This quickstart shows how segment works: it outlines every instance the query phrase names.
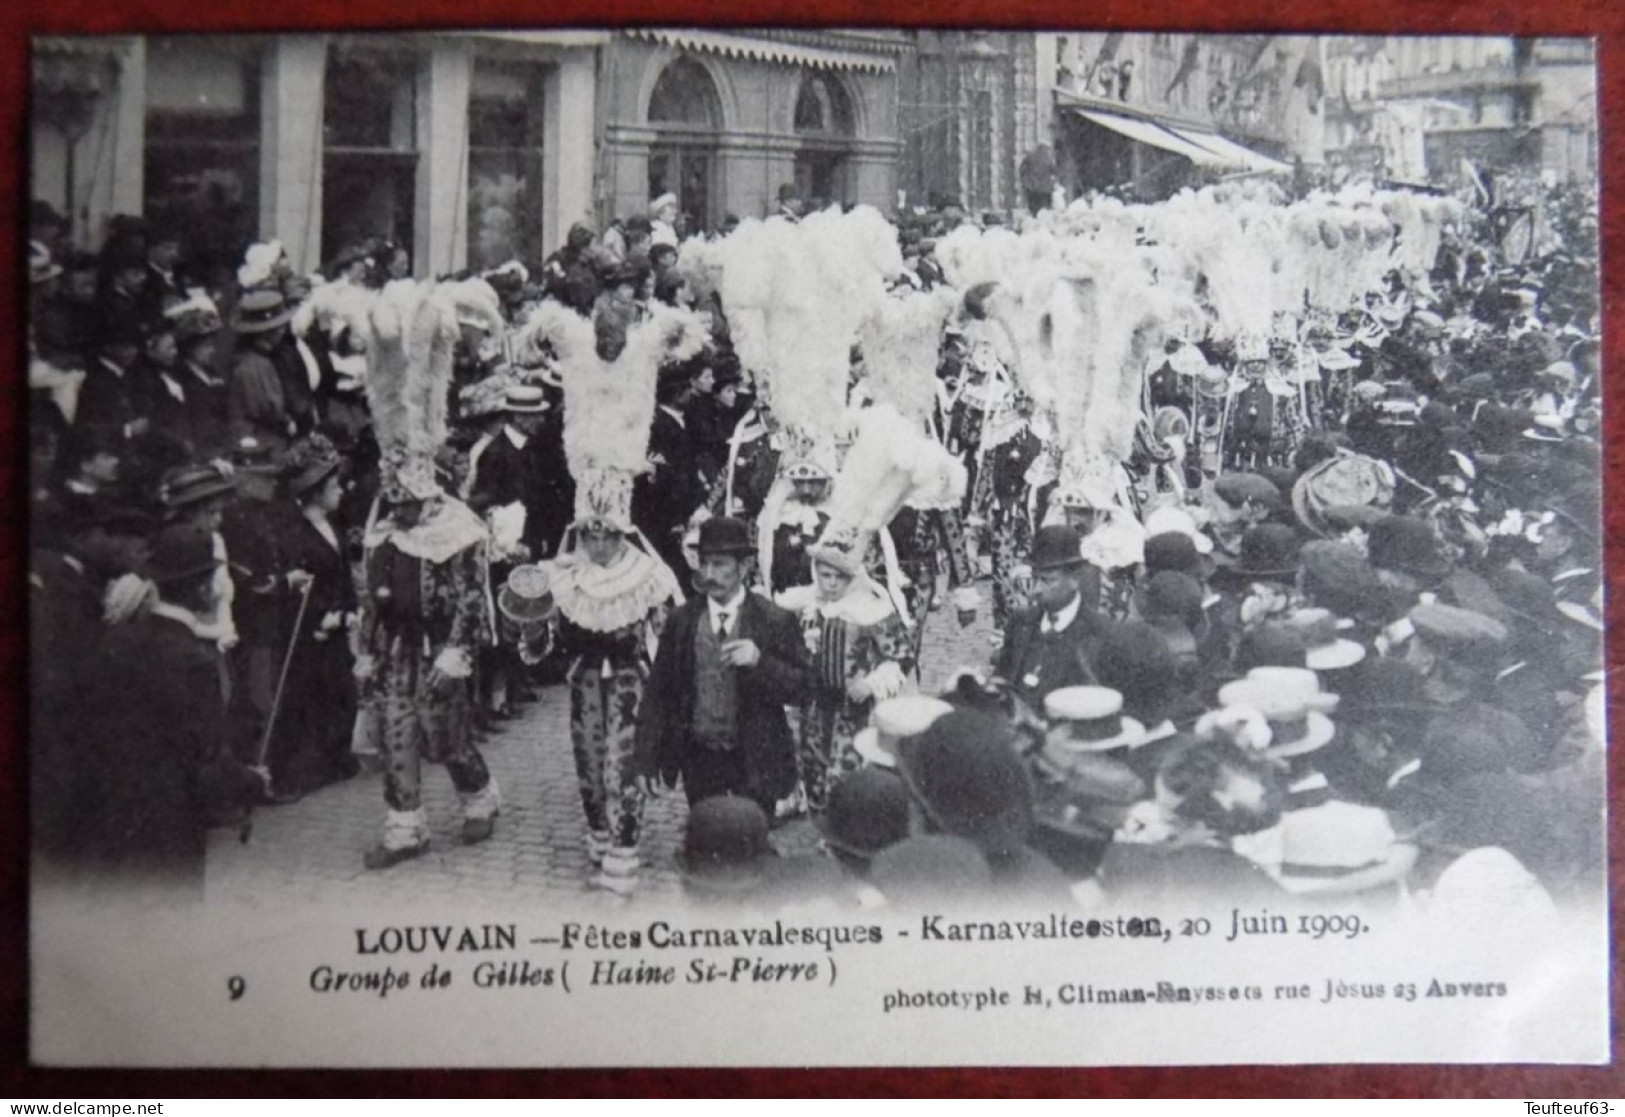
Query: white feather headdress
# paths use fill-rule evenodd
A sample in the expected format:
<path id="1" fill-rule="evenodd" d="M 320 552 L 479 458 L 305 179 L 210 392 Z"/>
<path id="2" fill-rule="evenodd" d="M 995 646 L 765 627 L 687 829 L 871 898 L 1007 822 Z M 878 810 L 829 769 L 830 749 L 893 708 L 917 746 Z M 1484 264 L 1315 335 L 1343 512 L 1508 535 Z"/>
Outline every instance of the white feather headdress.
<path id="1" fill-rule="evenodd" d="M 564 396 L 564 446 L 567 464 L 576 485 L 575 516 L 577 523 L 602 522 L 624 531 L 631 530 L 631 494 L 634 477 L 648 470 L 649 431 L 654 419 L 659 368 L 667 360 L 684 360 L 700 351 L 706 335 L 704 322 L 694 313 L 655 304 L 649 318 L 626 329 L 626 345 L 614 361 L 605 361 L 598 355 L 594 324 L 557 303 L 545 300 L 532 314 L 521 331 L 520 344 L 550 343 L 560 359 Z"/>

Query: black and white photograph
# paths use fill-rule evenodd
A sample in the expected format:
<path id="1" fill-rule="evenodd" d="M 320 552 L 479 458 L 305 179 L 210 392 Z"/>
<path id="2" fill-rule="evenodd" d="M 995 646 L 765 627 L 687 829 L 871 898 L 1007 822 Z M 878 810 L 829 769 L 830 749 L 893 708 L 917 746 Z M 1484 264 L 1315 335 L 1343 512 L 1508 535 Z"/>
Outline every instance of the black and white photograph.
<path id="1" fill-rule="evenodd" d="M 26 130 L 32 1059 L 63 1066 L 1142 1065 L 1246 1063 L 1606 1063 L 1609 1057 L 1597 45 L 1587 38 L 935 30 L 627 28 L 32 37 Z"/>

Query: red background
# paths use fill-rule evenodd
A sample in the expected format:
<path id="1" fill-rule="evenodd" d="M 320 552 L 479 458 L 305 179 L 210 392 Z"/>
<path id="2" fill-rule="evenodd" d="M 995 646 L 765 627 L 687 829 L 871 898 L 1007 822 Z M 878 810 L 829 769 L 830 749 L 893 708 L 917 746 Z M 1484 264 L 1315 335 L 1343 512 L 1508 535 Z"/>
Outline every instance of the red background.
<path id="1" fill-rule="evenodd" d="M 1623 982 L 1616 961 L 1611 980 L 1615 1063 L 1608 1067 L 1270 1067 L 1093 1069 L 475 1071 L 345 1072 L 40 1070 L 28 1066 L 25 557 L 24 482 L 27 438 L 20 315 L 26 199 L 27 38 L 30 34 L 204 30 L 251 31 L 489 26 L 726 23 L 915 24 L 1099 29 L 1552 35 L 1595 36 L 1598 41 L 1602 153 L 1625 149 L 1625 4 L 1615 0 L 1316 0 L 1162 0 L 889 0 L 732 0 L 726 5 L 685 0 L 555 0 L 544 7 L 529 0 L 195 0 L 8 0 L 0 8 L 0 249 L 0 322 L 15 383 L 0 399 L 0 488 L 8 497 L 0 540 L 0 876 L 0 1097 L 54 1099 L 256 1096 L 618 1095 L 623 1094 L 1209 1096 L 1488 1096 L 1535 1099 L 1623 1098 L 1625 1078 L 1618 1061 Z M 1625 175 L 1619 161 L 1602 155 L 1603 298 L 1608 379 L 1606 494 L 1625 483 L 1625 416 L 1616 405 L 1625 357 Z M 1625 879 L 1617 856 L 1625 840 L 1619 763 L 1611 764 L 1610 908 L 1618 927 Z M 1625 663 L 1625 597 L 1614 596 L 1610 577 L 1608 664 Z M 1621 569 L 1625 504 L 1607 508 L 1606 525 L 1608 569 Z M 1625 694 L 1610 673 L 1611 736 L 1625 742 L 1625 724 L 1615 707 Z"/>

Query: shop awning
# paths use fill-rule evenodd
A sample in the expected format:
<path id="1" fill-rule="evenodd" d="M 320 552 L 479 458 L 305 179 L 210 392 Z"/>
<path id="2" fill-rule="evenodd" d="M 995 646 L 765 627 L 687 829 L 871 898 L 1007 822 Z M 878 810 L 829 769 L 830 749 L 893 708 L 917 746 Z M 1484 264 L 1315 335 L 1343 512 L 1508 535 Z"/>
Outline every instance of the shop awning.
<path id="1" fill-rule="evenodd" d="M 872 54 L 776 41 L 753 37 L 747 33 L 649 28 L 627 29 L 627 34 L 660 42 L 677 48 L 719 54 L 725 56 L 827 69 L 882 72 L 895 70 L 895 59 L 886 54 Z"/>
<path id="2" fill-rule="evenodd" d="M 1169 129 L 1189 142 L 1205 148 L 1240 170 L 1278 174 L 1289 174 L 1293 171 L 1290 165 L 1263 155 L 1217 134 L 1174 127 Z"/>
<path id="3" fill-rule="evenodd" d="M 569 48 L 589 48 L 604 45 L 610 40 L 610 33 L 601 31 L 567 30 L 482 30 L 458 33 L 460 37 L 502 42 L 526 46 Z"/>
<path id="4" fill-rule="evenodd" d="M 1225 167 L 1229 162 L 1206 147 L 1191 141 L 1151 121 L 1104 111 L 1074 107 L 1073 111 L 1086 120 L 1143 144 L 1161 149 L 1181 156 L 1200 166 Z"/>

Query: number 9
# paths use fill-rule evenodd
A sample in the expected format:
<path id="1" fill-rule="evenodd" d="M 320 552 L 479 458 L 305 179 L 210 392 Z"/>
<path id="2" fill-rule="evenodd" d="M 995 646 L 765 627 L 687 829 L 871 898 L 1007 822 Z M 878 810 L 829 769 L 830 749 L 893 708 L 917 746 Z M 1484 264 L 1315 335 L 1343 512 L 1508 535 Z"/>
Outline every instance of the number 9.
<path id="1" fill-rule="evenodd" d="M 228 990 L 231 1001 L 237 1001 L 243 996 L 246 990 L 246 982 L 242 977 L 234 975 L 228 979 Z"/>

